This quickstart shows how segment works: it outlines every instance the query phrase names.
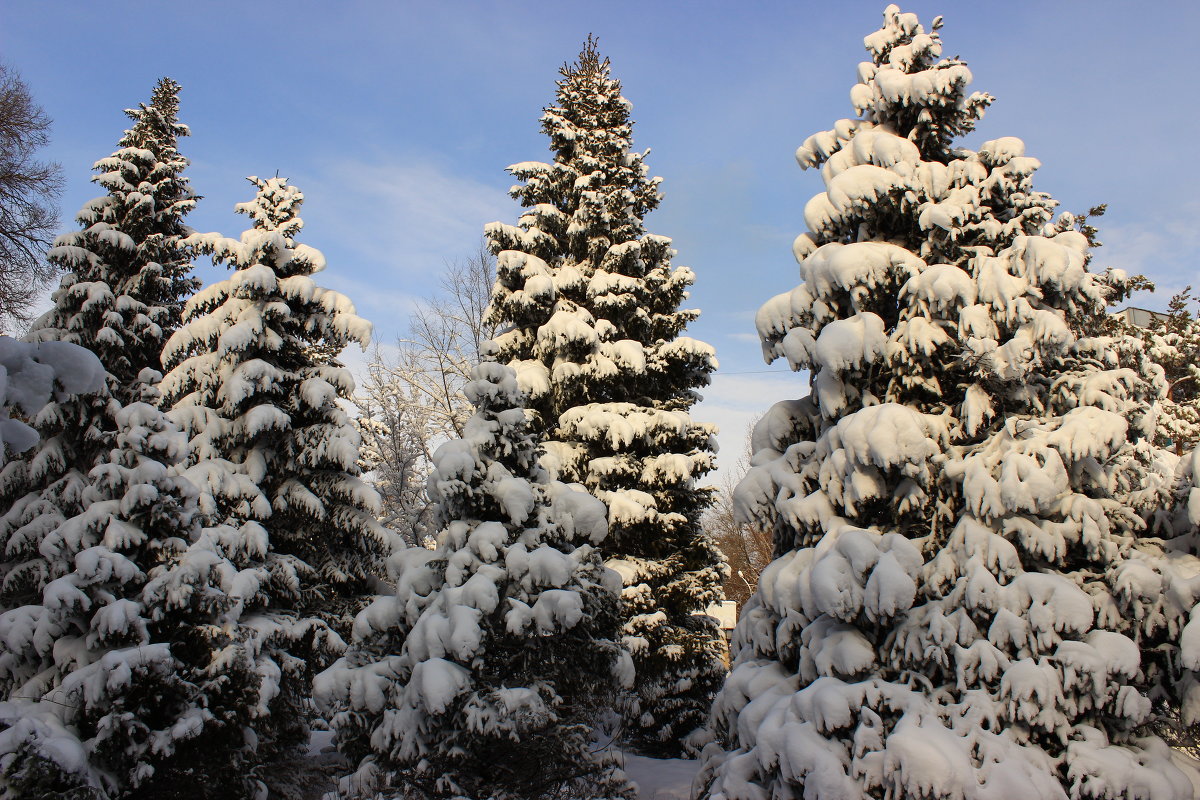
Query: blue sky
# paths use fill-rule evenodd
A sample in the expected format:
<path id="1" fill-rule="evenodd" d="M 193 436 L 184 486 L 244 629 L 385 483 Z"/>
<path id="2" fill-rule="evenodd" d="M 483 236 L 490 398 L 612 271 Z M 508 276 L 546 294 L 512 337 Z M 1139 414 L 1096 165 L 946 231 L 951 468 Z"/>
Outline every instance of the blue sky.
<path id="1" fill-rule="evenodd" d="M 0 57 L 20 72 L 55 123 L 49 156 L 63 164 L 69 185 L 62 201 L 65 219 L 97 191 L 88 181 L 90 163 L 111 152 L 127 121 L 120 110 L 147 99 L 155 79 L 166 74 L 183 84 L 181 117 L 193 130 L 180 147 L 193 162 L 189 175 L 204 200 L 189 221 L 195 228 L 237 235 L 245 226 L 231 206 L 250 197 L 246 175 L 285 175 L 306 193 L 304 241 L 324 251 L 330 264 L 321 281 L 348 294 L 386 343 L 402 332 L 413 300 L 432 292 L 443 263 L 471 253 L 486 221 L 515 222 L 518 206 L 507 197 L 507 164 L 550 157 L 537 117 L 552 98 L 558 67 L 594 32 L 634 107 L 636 146 L 651 149 L 650 170 L 664 178 L 662 207 L 648 219 L 650 231 L 674 238 L 680 263 L 698 273 L 691 303 L 704 311 L 689 333 L 716 346 L 722 367 L 694 417 L 722 425 L 723 463 L 738 456 L 746 424 L 774 401 L 806 394 L 806 382 L 780 365 L 765 366 L 752 330 L 756 307 L 798 281 L 789 243 L 803 228 L 802 205 L 821 188 L 819 177 L 799 170 L 791 154 L 806 136 L 852 114 L 848 98 L 865 35 L 879 27 L 884 2 L 453 2 L 87 2 L 7 3 L 0 32 Z M 1036 182 L 1074 212 L 1107 201 L 1096 264 L 1143 272 L 1161 287 L 1134 304 L 1160 309 L 1174 289 L 1200 282 L 1200 203 L 1194 143 L 1200 130 L 1192 37 L 1200 18 L 1197 3 L 1149 3 L 1015 2 L 1003 3 L 904 3 L 927 23 L 941 12 L 946 52 L 970 63 L 976 87 L 998 98 L 968 146 L 996 136 L 1017 135 L 1043 164 Z"/>

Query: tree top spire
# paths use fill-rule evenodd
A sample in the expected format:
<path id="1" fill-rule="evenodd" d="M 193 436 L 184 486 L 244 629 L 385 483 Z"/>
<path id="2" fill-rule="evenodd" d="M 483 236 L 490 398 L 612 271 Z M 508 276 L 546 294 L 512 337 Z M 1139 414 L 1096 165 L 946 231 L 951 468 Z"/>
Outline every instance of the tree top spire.
<path id="1" fill-rule="evenodd" d="M 609 59 L 601 57 L 598 50 L 598 37 L 590 32 L 574 65 L 565 62 L 559 72 L 566 78 L 578 76 L 597 75 L 604 75 L 609 71 L 610 63 Z"/>

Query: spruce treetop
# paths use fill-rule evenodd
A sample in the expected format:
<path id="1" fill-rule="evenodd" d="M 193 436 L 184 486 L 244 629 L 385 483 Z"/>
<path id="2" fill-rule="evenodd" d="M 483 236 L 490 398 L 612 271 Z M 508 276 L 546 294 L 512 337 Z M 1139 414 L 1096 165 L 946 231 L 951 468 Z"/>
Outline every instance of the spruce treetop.
<path id="1" fill-rule="evenodd" d="M 259 390 L 277 394 L 282 384 L 277 381 L 261 384 L 263 376 L 254 371 L 271 367 L 261 359 L 271 353 L 290 362 L 276 366 L 296 370 L 305 365 L 299 359 L 317 344 L 338 350 L 352 342 L 368 346 L 372 325 L 355 314 L 352 303 L 343 294 L 318 287 L 310 276 L 326 268 L 321 252 L 294 239 L 304 224 L 298 215 L 304 194 L 281 178 L 250 178 L 258 193 L 253 201 L 236 205 L 236 212 L 248 215 L 253 224 L 236 240 L 215 233 L 191 235 L 188 243 L 211 255 L 216 263 L 227 262 L 237 270 L 232 277 L 200 291 L 187 302 L 186 315 L 189 324 L 168 341 L 162 360 L 173 372 L 164 382 L 164 391 L 170 404 L 179 405 L 186 392 L 202 388 L 202 395 L 191 398 L 186 405 L 210 405 L 232 414 Z M 221 374 L 216 364 L 245 362 L 236 370 L 243 376 L 236 391 L 218 391 L 210 376 Z M 315 368 L 342 390 L 350 376 L 336 364 Z M 277 296 L 283 303 L 267 302 Z"/>
<path id="2" fill-rule="evenodd" d="M 544 190 L 562 194 L 550 201 L 563 213 L 575 211 L 565 230 L 568 251 L 579 262 L 599 266 L 598 260 L 604 257 L 603 242 L 596 240 L 595 226 L 601 225 L 609 246 L 631 241 L 645 234 L 643 216 L 658 206 L 660 178 L 649 178 L 644 159 L 649 150 L 639 153 L 630 149 L 632 138 L 631 104 L 621 95 L 621 82 L 611 76 L 609 59 L 600 57 L 596 38 L 590 35 L 575 63 L 563 65 L 557 85 L 557 105 L 545 108 L 541 123 L 556 157 L 552 166 L 529 161 L 509 168 L 515 176 L 528 181 L 524 188 L 514 187 L 514 196 L 530 208 L 548 202 Z M 565 173 L 573 178 L 569 187 L 560 180 Z"/>
<path id="3" fill-rule="evenodd" d="M 180 241 L 189 232 L 182 220 L 198 200 L 183 173 L 189 162 L 177 151 L 177 138 L 188 135 L 188 128 L 177 120 L 179 84 L 166 77 L 157 82 L 150 103 L 125 111 L 135 124 L 121 138 L 118 151 L 96 162 L 93 180 L 108 193 L 85 204 L 76 217 L 82 229 L 59 237 L 47 257 L 67 273 L 53 296 L 55 307 L 35 323 L 30 337 L 36 340 L 62 340 L 84 345 L 98 354 L 115 381 L 116 390 L 126 402 L 122 387 L 134 387 L 141 369 L 159 369 L 162 346 L 178 325 L 184 300 L 199 284 L 191 275 L 190 254 Z"/>
<path id="4" fill-rule="evenodd" d="M 692 390 L 707 384 L 716 363 L 711 346 L 680 335 L 699 312 L 680 308 L 696 275 L 687 267 L 672 267 L 671 240 L 645 232 L 644 216 L 658 205 L 660 178 L 648 176 L 645 154 L 632 149 L 631 105 L 621 94 L 621 82 L 611 77 L 608 59 L 601 59 L 591 37 L 575 63 L 564 65 L 557 86 L 557 105 L 545 109 L 541 125 L 549 137 L 554 161 L 514 163 L 508 170 L 522 182 L 509 190 L 527 209 L 514 226 L 491 222 L 484 230 L 497 257 L 497 281 L 488 315 L 489 322 L 511 327 L 496 339 L 499 358 L 513 365 L 535 411 L 544 416 L 543 426 L 552 427 L 559 414 L 575 405 L 619 399 L 659 408 L 688 408 L 699 398 Z M 674 389 L 667 393 L 660 387 L 667 380 Z M 584 379 L 567 381 L 568 374 Z"/>

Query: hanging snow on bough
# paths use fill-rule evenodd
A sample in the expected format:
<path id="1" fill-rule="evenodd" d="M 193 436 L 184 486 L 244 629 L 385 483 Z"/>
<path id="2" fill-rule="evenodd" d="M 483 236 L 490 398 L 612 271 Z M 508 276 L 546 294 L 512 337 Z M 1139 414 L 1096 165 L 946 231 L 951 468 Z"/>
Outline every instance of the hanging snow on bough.
<path id="1" fill-rule="evenodd" d="M 379 598 L 358 616 L 350 651 L 317 679 L 317 699 L 332 716 L 339 748 L 355 761 L 356 771 L 341 784 L 352 797 L 373 797 L 389 789 L 429 797 L 549 798 L 553 797 L 628 798 L 632 792 L 620 770 L 592 751 L 592 731 L 633 673 L 628 657 L 616 644 L 618 576 L 604 566 L 597 547 L 607 534 L 605 505 L 580 489 L 549 480 L 538 463 L 518 382 L 512 369 L 488 361 L 478 366 L 466 393 L 479 410 L 466 426 L 463 439 L 446 443 L 436 453 L 429 487 L 443 525 L 436 552 L 416 547 L 396 553 L 390 562 L 398 593 Z"/>
<path id="2" fill-rule="evenodd" d="M 105 374 L 103 366 L 92 352 L 78 345 L 62 342 L 25 343 L 7 336 L 0 336 L 0 467 L 11 456 L 26 452 L 38 442 L 38 432 L 26 422 L 12 417 L 14 410 L 26 419 L 34 419 L 51 399 L 62 399 L 69 395 L 95 392 L 101 389 Z"/>
<path id="3" fill-rule="evenodd" d="M 1130 291 L 1124 274 L 1087 271 L 1088 241 L 1069 216 L 1052 221 L 1053 200 L 1031 188 L 1036 162 L 1013 137 L 986 142 L 978 153 L 952 146 L 954 137 L 970 130 L 991 98 L 965 92 L 971 73 L 958 60 L 940 60 L 940 36 L 889 5 L 882 29 L 865 40 L 874 61 L 863 65 L 851 100 L 861 116 L 808 139 L 796 154 L 803 168 L 821 166 L 826 189 L 805 211 L 810 228 L 794 244 L 803 284 L 765 304 L 756 320 L 766 356 L 812 372 L 812 394 L 776 405 L 755 428 L 753 467 L 736 491 L 737 513 L 774 529 L 779 558 L 765 570 L 735 632 L 735 669 L 714 707 L 701 779 L 711 800 L 919 798 L 987 800 L 1016 797 L 1184 800 L 1197 792 L 1162 740 L 1144 736 L 1157 711 L 1150 698 L 1180 707 L 1196 638 L 1188 618 L 1200 595 L 1200 563 L 1182 542 L 1151 539 L 1144 517 L 1171 504 L 1168 456 L 1150 446 L 1161 377 L 1137 339 L 1107 334 L 1105 307 Z"/>

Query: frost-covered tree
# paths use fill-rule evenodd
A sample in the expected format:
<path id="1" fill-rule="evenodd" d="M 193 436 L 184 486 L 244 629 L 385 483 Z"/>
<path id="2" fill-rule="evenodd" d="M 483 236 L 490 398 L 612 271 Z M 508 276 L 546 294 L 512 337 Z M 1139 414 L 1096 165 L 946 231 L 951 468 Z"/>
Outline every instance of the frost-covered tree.
<path id="1" fill-rule="evenodd" d="M 497 323 L 487 318 L 489 299 L 496 275 L 495 259 L 482 242 L 478 251 L 468 258 L 448 264 L 440 279 L 440 291 L 419 304 L 410 318 L 408 334 L 398 342 L 400 353 L 398 364 L 403 382 L 425 409 L 434 427 L 433 449 L 448 438 L 461 438 L 466 422 L 474 411 L 464 394 L 464 387 L 472 378 L 472 371 L 482 358 L 482 349 L 496 334 Z"/>
<path id="2" fill-rule="evenodd" d="M 536 445 L 513 370 L 491 361 L 478 365 L 465 393 L 479 410 L 464 426 L 463 438 L 446 443 L 437 452 L 429 487 L 442 525 L 436 550 L 409 548 L 392 557 L 397 593 L 379 598 L 356 619 L 354 643 L 346 656 L 318 678 L 317 697 L 331 715 L 340 749 L 358 769 L 343 784 L 353 796 L 511 800 L 630 797 L 632 792 L 620 771 L 594 752 L 593 729 L 617 690 L 619 677 L 632 678 L 628 656 L 616 645 L 618 576 L 605 568 L 597 547 L 607 533 L 604 505 L 584 491 L 550 480 L 536 461 Z"/>
<path id="3" fill-rule="evenodd" d="M 552 163 L 524 162 L 508 168 L 522 183 L 511 192 L 527 209 L 516 227 L 493 222 L 485 230 L 497 260 L 497 281 L 488 318 L 507 329 L 497 339 L 501 360 L 515 369 L 545 443 L 547 468 L 565 480 L 582 483 L 609 507 L 610 534 L 602 550 L 623 577 L 624 642 L 634 656 L 638 678 L 625 733 L 637 747 L 655 754 L 676 754 L 684 737 L 701 724 L 724 673 L 717 628 L 702 612 L 719 597 L 724 562 L 700 521 L 711 494 L 696 483 L 713 465 L 712 426 L 694 423 L 687 413 L 716 366 L 712 347 L 680 334 L 698 312 L 679 308 L 695 275 L 685 267 L 671 267 L 671 240 L 647 233 L 642 218 L 659 204 L 659 178 L 649 178 L 643 154 L 632 149 L 630 106 L 590 38 L 576 63 L 562 67 L 555 105 L 546 109 L 541 122 L 555 156 Z"/>
<path id="4" fill-rule="evenodd" d="M 977 152 L 955 146 L 954 138 L 971 130 L 992 98 L 967 92 L 970 70 L 958 59 L 941 59 L 940 20 L 927 32 L 915 17 L 889 5 L 882 29 L 865 39 L 870 57 L 850 95 L 858 115 L 808 139 L 796 153 L 802 167 L 820 168 L 825 187 L 804 208 L 809 230 L 794 243 L 803 283 L 766 303 L 756 320 L 766 356 L 811 371 L 811 394 L 776 405 L 756 427 L 754 465 L 736 494 L 741 514 L 773 526 L 778 557 L 764 572 L 735 634 L 735 667 L 714 707 L 703 777 L 707 797 L 719 800 L 781 798 L 1190 798 L 1195 791 L 1162 740 L 1144 734 L 1166 660 L 1158 642 L 1178 636 L 1191 605 L 1168 583 L 1159 546 L 1147 538 L 1142 517 L 1164 501 L 1170 469 L 1151 440 L 1161 377 L 1135 337 L 1106 335 L 1106 308 L 1130 287 L 1122 273 L 1088 271 L 1088 238 L 1069 215 L 1052 221 L 1053 200 L 1031 186 L 1037 163 L 1014 137 L 984 142 Z"/>
<path id="5" fill-rule="evenodd" d="M 374 517 L 379 497 L 359 476 L 359 435 L 338 402 L 354 392 L 351 373 L 330 357 L 354 341 L 366 348 L 371 328 L 344 295 L 317 286 L 311 276 L 326 266 L 321 252 L 294 240 L 303 225 L 298 213 L 304 195 L 281 178 L 249 179 L 258 191 L 254 200 L 236 207 L 254 223 L 237 241 L 217 234 L 194 234 L 188 242 L 235 269 L 231 277 L 206 288 L 188 300 L 183 326 L 168 342 L 162 358 L 171 371 L 163 379 L 164 398 L 189 437 L 192 449 L 190 473 L 208 497 L 204 510 L 214 521 L 250 527 L 265 539 L 252 547 L 271 562 L 270 594 L 279 607 L 304 615 L 317 614 L 346 627 L 364 597 L 371 595 L 387 539 Z"/>
<path id="6" fill-rule="evenodd" d="M 364 473 L 368 473 L 381 501 L 379 520 L 384 527 L 396 533 L 410 546 L 420 545 L 431 532 L 430 505 L 425 487 L 437 426 L 427 406 L 411 384 L 401 365 L 376 348 L 363 381 L 352 399 L 357 413 L 354 421 L 361 436 L 360 460 Z"/>

